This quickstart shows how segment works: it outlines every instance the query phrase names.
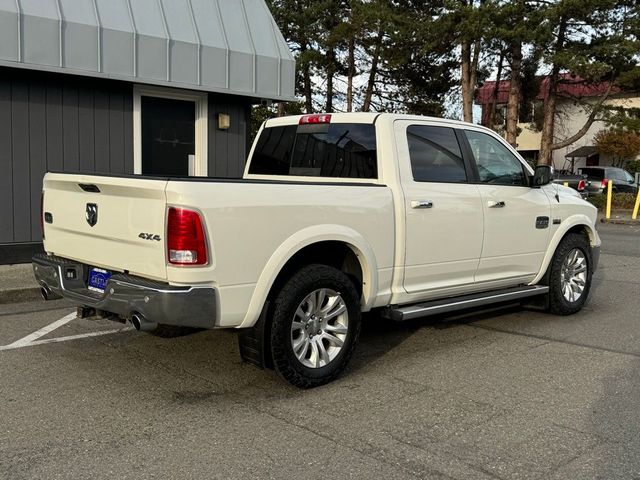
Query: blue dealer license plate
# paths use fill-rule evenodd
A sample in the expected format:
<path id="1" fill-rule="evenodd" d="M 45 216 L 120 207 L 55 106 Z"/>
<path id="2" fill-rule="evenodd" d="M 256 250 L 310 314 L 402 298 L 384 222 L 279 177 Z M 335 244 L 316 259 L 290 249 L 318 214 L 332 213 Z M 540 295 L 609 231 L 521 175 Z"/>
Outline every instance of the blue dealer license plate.
<path id="1" fill-rule="evenodd" d="M 96 292 L 103 293 L 106 287 L 107 283 L 110 278 L 112 274 L 105 270 L 97 268 L 90 268 L 89 272 L 88 281 L 88 289 Z"/>

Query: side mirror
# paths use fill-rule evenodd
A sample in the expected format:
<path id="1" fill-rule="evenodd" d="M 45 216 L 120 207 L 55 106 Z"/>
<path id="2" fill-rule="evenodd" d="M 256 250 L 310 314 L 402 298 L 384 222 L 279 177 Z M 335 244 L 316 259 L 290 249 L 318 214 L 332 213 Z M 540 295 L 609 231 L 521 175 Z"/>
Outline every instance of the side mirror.
<path id="1" fill-rule="evenodd" d="M 535 167 L 532 185 L 533 188 L 539 188 L 550 183 L 552 183 L 553 179 L 554 171 L 553 167 L 548 165 L 539 165 Z"/>

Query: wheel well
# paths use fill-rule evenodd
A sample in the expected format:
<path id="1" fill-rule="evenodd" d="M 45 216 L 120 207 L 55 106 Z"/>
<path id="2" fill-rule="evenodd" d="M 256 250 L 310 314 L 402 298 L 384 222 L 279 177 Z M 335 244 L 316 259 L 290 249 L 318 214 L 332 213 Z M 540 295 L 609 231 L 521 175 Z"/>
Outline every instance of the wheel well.
<path id="1" fill-rule="evenodd" d="M 572 227 L 565 233 L 565 236 L 570 233 L 574 233 L 581 234 L 587 237 L 588 240 L 590 244 L 593 244 L 594 239 L 592 238 L 592 234 L 589 228 L 588 228 L 584 225 L 576 225 Z"/>
<path id="2" fill-rule="evenodd" d="M 315 264 L 320 264 L 333 267 L 343 272 L 351 279 L 359 294 L 362 295 L 363 287 L 363 274 L 361 265 L 357 255 L 353 249 L 348 244 L 338 241 L 323 241 L 306 246 L 291 257 L 283 267 L 276 278 L 267 297 L 271 299 L 282 287 L 295 271 L 306 265 Z"/>

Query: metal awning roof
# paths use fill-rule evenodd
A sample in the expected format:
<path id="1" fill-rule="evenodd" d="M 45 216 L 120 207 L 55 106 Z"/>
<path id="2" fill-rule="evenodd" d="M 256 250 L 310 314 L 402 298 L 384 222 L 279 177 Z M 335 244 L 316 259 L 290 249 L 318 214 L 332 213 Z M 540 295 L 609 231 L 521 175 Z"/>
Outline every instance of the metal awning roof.
<path id="1" fill-rule="evenodd" d="M 0 65 L 118 79 L 147 84 L 162 85 L 279 100 L 294 99 L 295 60 L 263 0 L 0 0 Z"/>
<path id="2" fill-rule="evenodd" d="M 573 158 L 571 157 L 580 158 L 584 158 L 589 157 L 597 153 L 596 146 L 581 146 L 573 151 L 566 154 L 564 158 Z"/>

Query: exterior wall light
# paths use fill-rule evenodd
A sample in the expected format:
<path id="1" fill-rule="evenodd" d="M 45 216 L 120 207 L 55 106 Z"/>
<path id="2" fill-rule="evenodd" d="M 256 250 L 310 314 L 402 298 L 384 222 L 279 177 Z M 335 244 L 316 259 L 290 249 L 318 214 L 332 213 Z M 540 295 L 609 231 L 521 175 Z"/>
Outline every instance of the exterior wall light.
<path id="1" fill-rule="evenodd" d="M 219 113 L 218 116 L 218 129 L 223 130 L 228 130 L 230 127 L 230 115 L 225 113 Z"/>

